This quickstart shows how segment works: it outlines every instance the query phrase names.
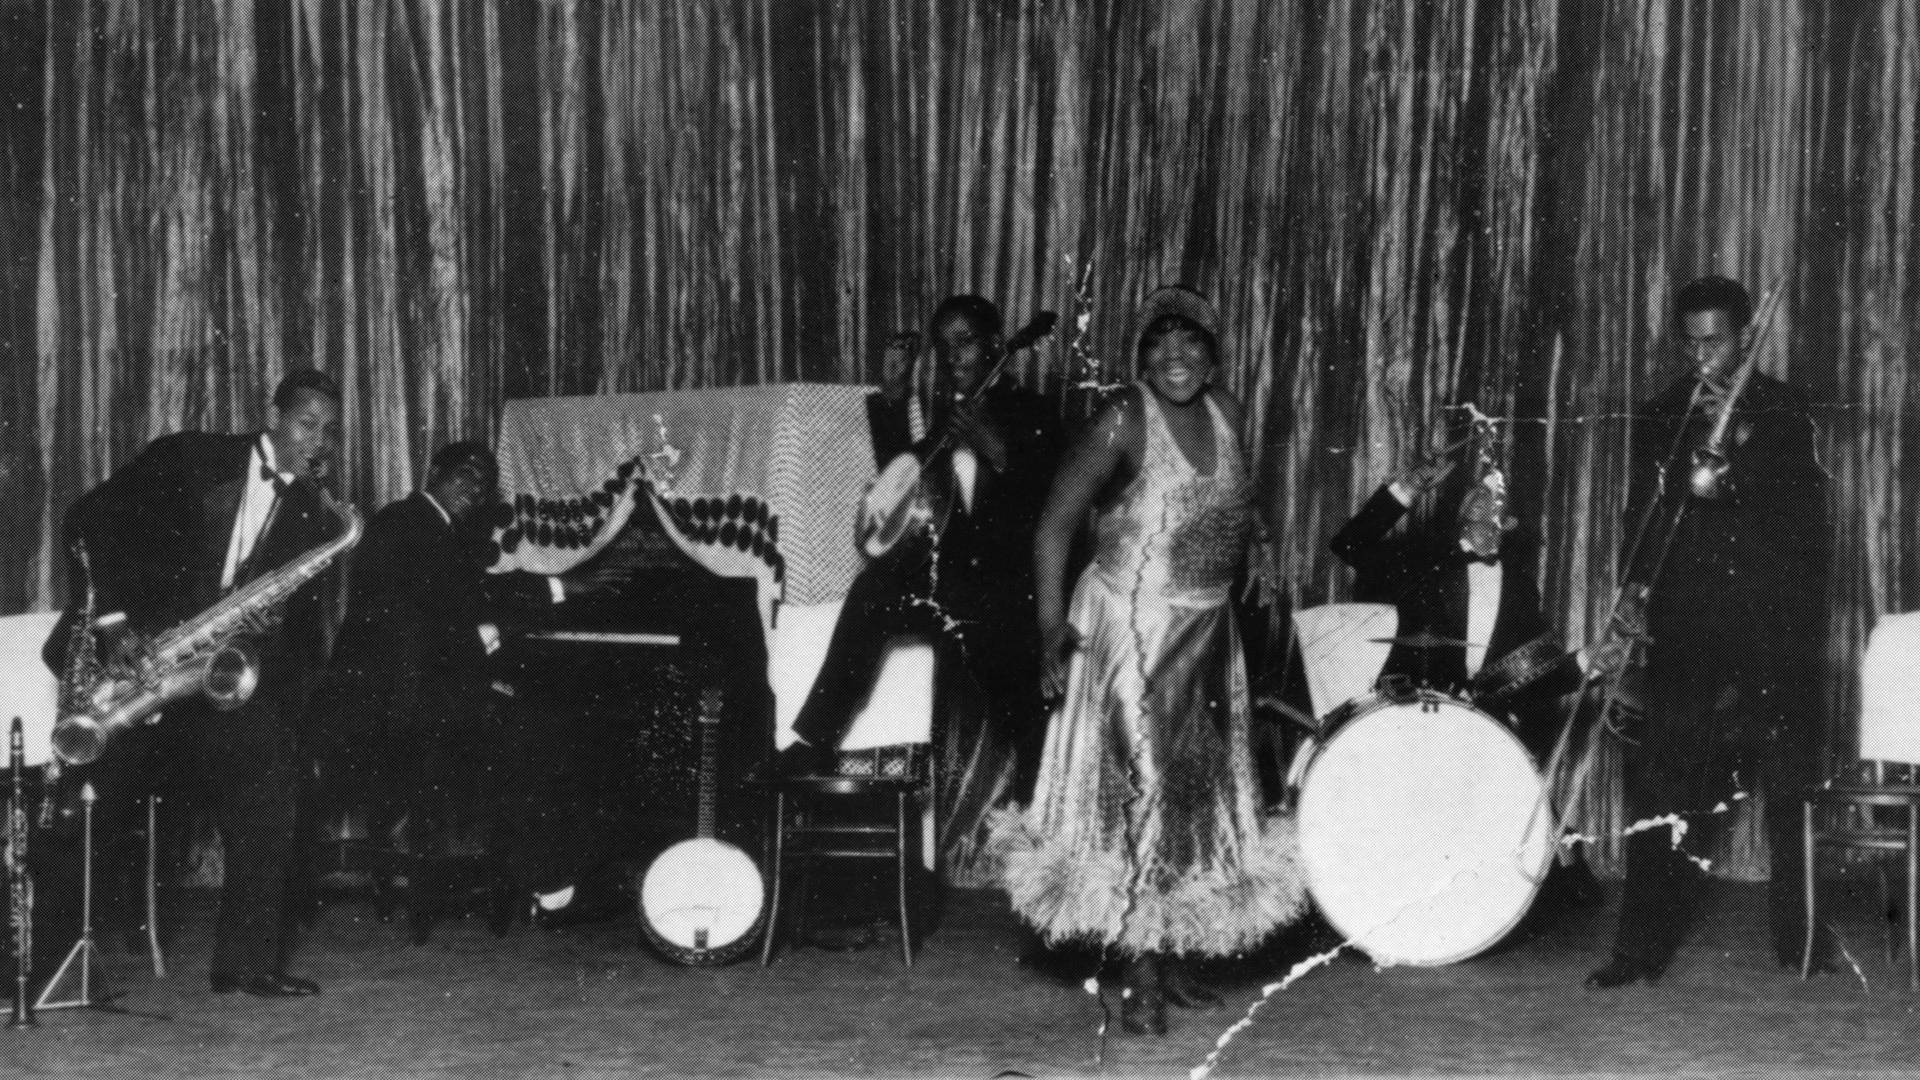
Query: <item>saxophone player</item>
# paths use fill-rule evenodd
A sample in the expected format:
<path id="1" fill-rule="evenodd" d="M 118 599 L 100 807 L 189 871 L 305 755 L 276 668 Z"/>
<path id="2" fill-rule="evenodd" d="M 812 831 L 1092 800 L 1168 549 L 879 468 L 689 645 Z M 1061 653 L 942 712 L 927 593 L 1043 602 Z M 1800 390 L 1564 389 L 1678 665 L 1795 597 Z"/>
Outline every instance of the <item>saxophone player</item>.
<path id="1" fill-rule="evenodd" d="M 84 543 L 98 610 L 111 622 L 123 612 L 126 632 L 104 647 L 111 666 L 121 671 L 149 665 L 139 644 L 206 611 L 224 596 L 331 541 L 342 529 L 316 484 L 331 470 L 340 437 L 340 390 L 333 379 L 318 370 L 289 372 L 275 390 L 267 430 L 233 434 L 186 431 L 160 437 L 73 504 L 63 524 L 69 552 Z M 323 578 L 313 578 L 260 616 L 247 642 L 258 657 L 254 689 L 233 709 L 214 709 L 198 694 L 165 705 L 163 722 L 127 732 L 87 769 L 100 799 L 97 810 L 102 836 L 113 836 L 141 797 L 181 775 L 206 802 L 222 842 L 224 870 L 210 971 L 213 992 L 294 998 L 319 992 L 316 983 L 287 974 L 282 912 L 295 839 L 296 808 L 301 782 L 296 724 L 324 658 Z M 45 653 L 55 672 L 64 672 L 69 626 L 56 627 Z"/>

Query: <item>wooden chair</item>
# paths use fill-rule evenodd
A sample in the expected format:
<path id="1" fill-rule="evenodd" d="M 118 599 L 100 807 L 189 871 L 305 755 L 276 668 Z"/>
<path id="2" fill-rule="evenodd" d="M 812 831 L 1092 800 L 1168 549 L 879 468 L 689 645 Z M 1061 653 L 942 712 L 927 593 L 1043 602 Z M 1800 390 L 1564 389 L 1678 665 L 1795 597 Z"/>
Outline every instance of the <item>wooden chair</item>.
<path id="1" fill-rule="evenodd" d="M 1806 791 L 1803 798 L 1804 890 L 1806 925 L 1801 977 L 1810 976 L 1817 936 L 1817 856 L 1822 850 L 1863 852 L 1874 855 L 1880 883 L 1881 910 L 1889 914 L 1887 953 L 1890 964 L 1897 956 L 1886 864 L 1890 855 L 1902 858 L 1905 872 L 1904 904 L 1897 913 L 1904 920 L 1909 989 L 1920 990 L 1920 859 L 1920 783 L 1912 782 L 1912 767 L 1920 760 L 1920 647 L 1920 613 L 1885 616 L 1875 625 L 1862 661 L 1861 682 L 1860 756 L 1866 764 L 1865 779 L 1833 782 Z M 1888 782 L 1887 763 L 1905 764 L 1907 776 L 1897 782 Z"/>
<path id="2" fill-rule="evenodd" d="M 925 743 L 869 752 L 878 767 L 872 773 L 770 778 L 761 781 L 771 796 L 767 867 L 769 881 L 767 922 L 761 950 L 761 965 L 770 965 L 782 930 L 782 908 L 791 869 L 806 875 L 828 860 L 891 860 L 894 904 L 903 964 L 911 967 L 917 940 L 912 883 L 921 854 L 920 805 L 934 793 L 932 760 Z M 807 883 L 803 875 L 791 915 L 796 933 L 805 926 Z M 885 812 L 862 815 L 856 811 L 860 803 L 885 808 Z M 842 768 L 859 754 L 842 755 Z"/>
<path id="3" fill-rule="evenodd" d="M 796 937 L 804 926 L 811 874 L 828 862 L 891 860 L 894 908 L 903 962 L 911 967 L 915 947 L 925 928 L 915 916 L 913 883 L 919 866 L 928 867 L 938 890 L 938 788 L 932 743 L 936 674 L 936 645 L 911 635 L 894 640 L 879 672 L 867 706 L 849 727 L 831 774 L 799 777 L 767 776 L 755 782 L 767 795 L 770 815 L 763 863 L 768 883 L 768 907 L 761 952 L 761 965 L 770 965 L 783 931 L 783 906 L 788 907 Z M 791 681 L 790 701 L 781 708 L 787 726 L 821 661 L 813 655 L 801 676 Z M 782 634 L 821 630 L 785 614 Z M 821 613 L 821 625 L 829 629 L 836 612 Z M 789 896 L 788 878 L 798 871 L 797 889 Z"/>
<path id="4" fill-rule="evenodd" d="M 1852 851 L 1873 853 L 1884 857 L 1875 859 L 1879 873 L 1881 910 L 1891 913 L 1885 856 L 1897 855 L 1904 861 L 1905 891 L 1900 917 L 1904 921 L 1910 990 L 1920 990 L 1920 921 L 1913 916 L 1920 907 L 1920 785 L 1867 782 L 1811 788 L 1803 798 L 1804 888 L 1806 927 L 1801 973 L 1803 980 L 1811 975 L 1817 932 L 1816 860 L 1820 851 Z M 1897 959 L 1898 943 L 1889 918 L 1886 953 L 1890 964 Z M 1880 811 L 1898 811 L 1897 822 L 1885 822 Z"/>

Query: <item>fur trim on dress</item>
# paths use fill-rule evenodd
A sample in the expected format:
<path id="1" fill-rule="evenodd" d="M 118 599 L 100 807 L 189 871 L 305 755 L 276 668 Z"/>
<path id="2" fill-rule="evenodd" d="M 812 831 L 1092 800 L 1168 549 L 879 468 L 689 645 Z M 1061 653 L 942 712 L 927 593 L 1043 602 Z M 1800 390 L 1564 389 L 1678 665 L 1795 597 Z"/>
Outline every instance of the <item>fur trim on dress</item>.
<path id="1" fill-rule="evenodd" d="M 1294 820 L 1289 816 L 1275 815 L 1263 820 L 1259 836 L 1243 846 L 1238 865 L 1212 865 L 1181 874 L 1170 889 L 1154 889 L 1136 883 L 1137 869 L 1118 853 L 1093 853 L 1068 847 L 1061 836 L 1036 833 L 1019 809 L 1003 809 L 992 815 L 993 852 L 1014 910 L 1050 943 L 1082 941 L 1114 946 L 1131 953 L 1166 952 L 1189 955 L 1224 956 L 1247 952 L 1299 917 L 1305 906 L 1304 870 L 1300 861 Z"/>

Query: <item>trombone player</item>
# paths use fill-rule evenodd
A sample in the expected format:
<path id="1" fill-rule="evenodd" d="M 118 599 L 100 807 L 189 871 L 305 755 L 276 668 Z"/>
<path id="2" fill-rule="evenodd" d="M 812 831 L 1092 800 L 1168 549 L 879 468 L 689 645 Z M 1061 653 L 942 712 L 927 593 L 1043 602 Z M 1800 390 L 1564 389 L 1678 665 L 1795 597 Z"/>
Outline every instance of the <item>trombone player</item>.
<path id="1" fill-rule="evenodd" d="M 342 523 L 328 509 L 316 482 L 330 472 L 340 437 L 340 390 L 332 378 L 315 369 L 290 372 L 275 389 L 268 428 L 249 434 L 181 432 L 158 438 L 73 505 L 63 524 L 69 552 L 84 544 L 87 574 L 100 614 L 123 613 L 126 632 L 109 647 L 111 672 L 153 666 L 143 641 L 193 620 L 236 589 L 339 539 Z M 282 910 L 294 846 L 296 803 L 301 783 L 295 724 L 324 657 L 323 578 L 311 578 L 255 621 L 256 688 L 234 709 L 213 709 L 197 693 L 166 706 L 162 723 L 126 732 L 89 771 L 100 796 L 103 832 L 112 836 L 116 818 L 155 786 L 154 768 L 181 767 L 207 799 L 223 844 L 223 877 L 210 974 L 213 992 L 297 998 L 319 992 L 315 983 L 286 973 Z M 48 642 L 47 662 L 64 677 L 71 629 L 64 618 Z M 67 618 L 72 618 L 87 584 L 77 581 Z"/>
<path id="2" fill-rule="evenodd" d="M 1610 960 L 1587 977 L 1588 988 L 1605 989 L 1659 978 L 1677 951 L 1706 882 L 1704 865 L 1721 815 L 1709 811 L 1756 782 L 1765 792 L 1765 821 L 1772 854 L 1768 912 L 1775 955 L 1782 967 L 1797 965 L 1803 940 L 1797 791 L 1808 781 L 1816 754 L 1819 659 L 1826 621 L 1827 479 L 1817 460 L 1808 399 L 1794 387 L 1753 369 L 1754 309 L 1745 287 L 1717 275 L 1690 281 L 1676 296 L 1673 328 L 1688 369 L 1673 385 L 1634 414 L 1633 469 L 1626 516 L 1630 547 L 1620 567 L 1627 583 L 1610 638 L 1595 653 L 1596 668 L 1617 673 L 1636 639 L 1644 642 L 1644 719 L 1622 731 L 1628 821 L 1679 813 L 1689 827 L 1682 837 L 1663 825 L 1629 834 L 1620 921 Z"/>

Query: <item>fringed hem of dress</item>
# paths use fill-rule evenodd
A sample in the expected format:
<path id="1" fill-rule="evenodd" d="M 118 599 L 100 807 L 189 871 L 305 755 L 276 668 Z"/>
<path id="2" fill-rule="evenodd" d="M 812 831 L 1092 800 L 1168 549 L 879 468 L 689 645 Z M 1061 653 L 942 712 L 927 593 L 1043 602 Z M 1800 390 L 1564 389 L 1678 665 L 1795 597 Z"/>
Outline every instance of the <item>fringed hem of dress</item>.
<path id="1" fill-rule="evenodd" d="M 1238 866 L 1211 866 L 1180 875 L 1171 888 L 1134 887 L 1132 865 L 1118 853 L 1091 854 L 1031 828 L 1023 811 L 1011 807 L 994 812 L 992 851 L 1014 911 L 1052 944 L 1083 940 L 1113 946 L 1132 953 L 1161 952 L 1222 957 L 1247 952 L 1299 917 L 1306 907 L 1306 892 L 1294 821 L 1290 816 L 1270 816 L 1242 849 Z"/>

